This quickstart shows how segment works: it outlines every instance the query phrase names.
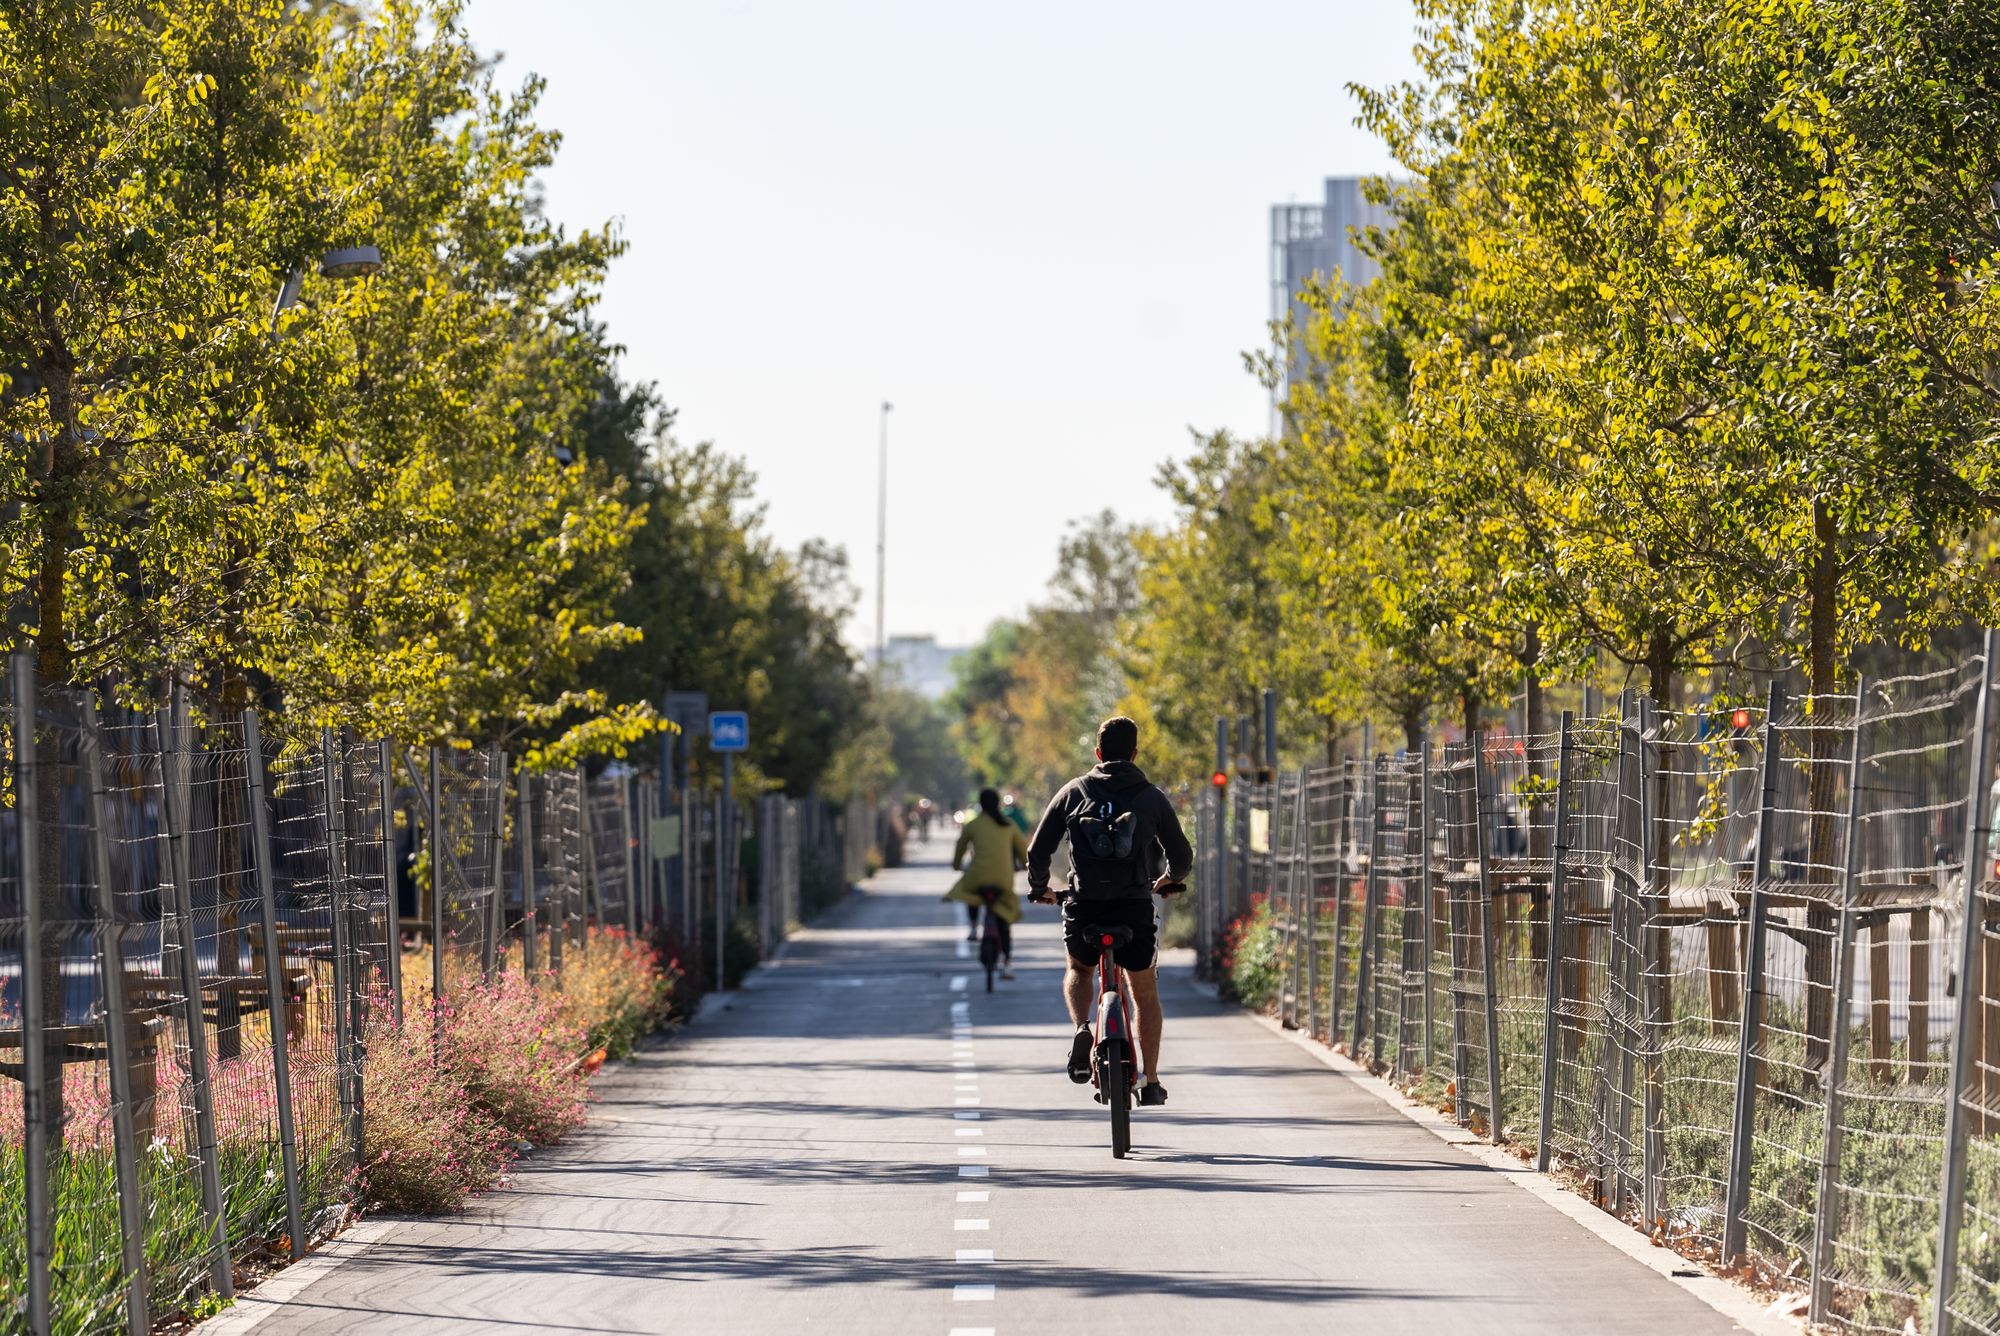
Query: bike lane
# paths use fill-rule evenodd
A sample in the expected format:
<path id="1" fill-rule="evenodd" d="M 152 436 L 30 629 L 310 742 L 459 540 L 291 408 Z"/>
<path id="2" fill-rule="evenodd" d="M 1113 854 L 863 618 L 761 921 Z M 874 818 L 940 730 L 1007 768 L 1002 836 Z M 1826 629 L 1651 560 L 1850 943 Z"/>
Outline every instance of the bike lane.
<path id="1" fill-rule="evenodd" d="M 281 1305 L 251 1298 L 215 1333 L 587 1331 L 705 1333 L 918 1333 L 924 1336 L 1004 1336 L 1017 1332 L 1165 1333 L 1264 1332 L 1721 1333 L 1738 1325 L 1470 1156 L 1440 1141 L 1292 1042 L 1169 971 L 1163 1074 L 1171 1104 L 1134 1112 L 1134 1154 L 1112 1159 L 1105 1111 L 1061 1074 L 1068 1029 L 1059 997 L 1061 949 L 1053 911 L 1035 908 L 1017 934 L 1016 980 L 985 994 L 960 906 L 943 904 L 949 846 L 933 842 L 912 867 L 885 872 L 684 1032 L 602 1083 L 593 1125 L 568 1145 L 526 1160 L 509 1188 L 446 1220 L 375 1223 Z"/>

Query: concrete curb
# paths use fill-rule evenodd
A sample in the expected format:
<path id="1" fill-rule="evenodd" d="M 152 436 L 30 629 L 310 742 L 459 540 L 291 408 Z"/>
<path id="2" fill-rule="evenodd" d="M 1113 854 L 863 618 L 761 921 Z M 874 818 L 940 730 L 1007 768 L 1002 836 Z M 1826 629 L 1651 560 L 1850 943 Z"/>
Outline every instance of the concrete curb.
<path id="1" fill-rule="evenodd" d="M 245 1336 L 271 1317 L 294 1298 L 345 1263 L 365 1253 L 387 1236 L 394 1227 L 405 1222 L 401 1216 L 364 1220 L 332 1238 L 304 1258 L 272 1274 L 257 1287 L 239 1295 L 229 1308 L 192 1328 L 190 1336 Z"/>
<path id="2" fill-rule="evenodd" d="M 1492 1146 L 1432 1108 L 1407 1098 L 1398 1088 L 1298 1030 L 1288 1029 L 1265 1014 L 1241 1008 L 1254 1022 L 1305 1051 L 1322 1064 L 1361 1087 L 1412 1122 L 1501 1175 L 1517 1187 L 1558 1210 L 1576 1224 L 1757 1336 L 1799 1336 L 1808 1330 L 1803 1321 L 1776 1315 L 1747 1294 L 1737 1283 L 1651 1241 L 1615 1217 L 1595 1207 L 1499 1147 Z M 1182 976 L 1190 990 L 1212 999 L 1220 998 L 1216 986 Z"/>

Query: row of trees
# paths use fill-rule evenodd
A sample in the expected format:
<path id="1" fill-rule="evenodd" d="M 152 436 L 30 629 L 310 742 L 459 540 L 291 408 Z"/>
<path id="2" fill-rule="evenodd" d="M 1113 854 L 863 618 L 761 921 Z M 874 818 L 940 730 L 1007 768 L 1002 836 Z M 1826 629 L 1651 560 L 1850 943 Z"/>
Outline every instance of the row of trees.
<path id="1" fill-rule="evenodd" d="M 2000 242 L 2000 12 L 1954 3 L 1803 2 L 1422 0 L 1421 84 L 1356 93 L 1405 175 L 1376 188 L 1394 221 L 1360 239 L 1383 272 L 1363 287 L 1328 278 L 1260 370 L 1286 379 L 1285 434 L 1276 442 L 1214 438 L 1166 475 L 1178 522 L 1147 536 L 1130 688 L 1198 768 L 1217 715 L 1244 712 L 1252 685 L 1277 683 L 1294 711 L 1285 736 L 1317 739 L 1347 721 L 1375 718 L 1416 738 L 1434 718 L 1476 727 L 1489 705 L 1523 691 L 1536 728 L 1544 682 L 1598 678 L 1631 681 L 1666 703 L 1749 672 L 1794 670 L 1813 692 L 1841 687 L 1863 648 L 1886 639 L 1921 649 L 1939 630 L 1992 619 L 2000 300 L 1992 291 Z"/>
<path id="2" fill-rule="evenodd" d="M 280 699 L 297 718 L 419 740 L 498 740 L 542 760 L 628 746 L 658 725 L 647 702 L 672 686 L 759 711 L 753 770 L 798 791 L 829 772 L 866 691 L 839 636 L 849 592 L 837 552 L 781 552 L 763 531 L 746 468 L 710 448 L 681 446 L 654 391 L 619 380 L 615 346 L 592 312 L 620 240 L 610 228 L 569 233 L 544 216 L 538 182 L 559 141 L 535 120 L 540 83 L 503 90 L 461 27 L 459 0 L 63 0 L 0 13 L 0 465 L 0 642 L 33 652 L 48 681 L 114 681 L 141 698 L 177 675 L 221 711 Z"/>

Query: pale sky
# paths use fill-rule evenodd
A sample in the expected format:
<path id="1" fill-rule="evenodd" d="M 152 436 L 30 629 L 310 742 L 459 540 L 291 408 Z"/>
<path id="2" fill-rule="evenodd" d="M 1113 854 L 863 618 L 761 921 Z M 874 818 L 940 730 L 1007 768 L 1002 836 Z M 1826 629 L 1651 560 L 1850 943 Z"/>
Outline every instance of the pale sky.
<path id="1" fill-rule="evenodd" d="M 1151 479 L 1160 462 L 1188 452 L 1188 428 L 1263 431 L 1268 402 L 1239 355 L 1262 345 L 1268 308 L 1268 206 L 1319 200 L 1322 177 L 1387 171 L 1383 148 L 1355 125 L 1348 81 L 1380 86 L 1413 74 L 1408 0 L 1025 0 L 981 5 L 945 0 L 469 0 L 466 25 L 510 85 L 534 71 L 549 80 L 541 121 L 565 136 L 547 185 L 552 215 L 577 227 L 618 219 L 631 249 L 613 268 L 601 312 L 627 352 L 625 374 L 658 382 L 686 440 L 708 439 L 750 461 L 780 542 L 826 537 L 847 548 L 862 595 L 848 633 L 857 646 L 873 641 L 878 405 L 891 400 L 887 629 L 963 643 L 1040 596 L 1067 521 L 1109 506 L 1127 518 L 1159 520 L 1168 508 Z"/>

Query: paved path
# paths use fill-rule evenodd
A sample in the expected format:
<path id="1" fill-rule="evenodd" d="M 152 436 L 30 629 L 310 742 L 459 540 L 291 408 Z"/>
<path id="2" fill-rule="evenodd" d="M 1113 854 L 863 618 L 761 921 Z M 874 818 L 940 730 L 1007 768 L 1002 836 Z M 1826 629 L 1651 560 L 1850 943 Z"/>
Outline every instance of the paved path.
<path id="1" fill-rule="evenodd" d="M 1113 1161 L 1103 1112 L 1059 1073 L 1066 1034 L 1058 996 L 1059 940 L 1047 909 L 1021 931 L 1019 980 L 990 997 L 956 949 L 963 911 L 936 901 L 951 874 L 934 862 L 886 874 L 808 934 L 731 1003 L 603 1083 L 594 1130 L 520 1168 L 515 1185 L 454 1220 L 401 1222 L 257 1326 L 261 1334 L 377 1332 L 967 1333 L 1213 1334 L 1284 1333 L 1635 1333 L 1698 1336 L 1736 1330 L 1730 1321 L 1239 1012 L 1170 979 L 1164 1074 L 1174 1101 L 1135 1120 L 1135 1156 Z"/>

